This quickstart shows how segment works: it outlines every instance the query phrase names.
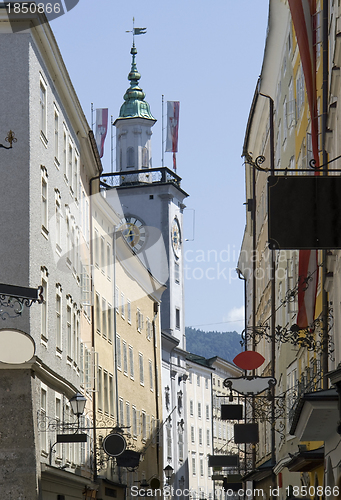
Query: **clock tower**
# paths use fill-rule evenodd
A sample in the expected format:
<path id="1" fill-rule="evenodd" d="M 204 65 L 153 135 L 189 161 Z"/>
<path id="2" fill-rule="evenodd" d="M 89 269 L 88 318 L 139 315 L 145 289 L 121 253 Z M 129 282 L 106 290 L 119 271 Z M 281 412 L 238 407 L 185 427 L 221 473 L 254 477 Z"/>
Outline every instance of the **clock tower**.
<path id="1" fill-rule="evenodd" d="M 134 43 L 131 50 L 132 62 L 128 78 L 130 85 L 124 96 L 124 102 L 121 107 L 119 116 L 114 123 L 116 130 L 116 157 L 117 171 L 113 176 L 113 186 L 117 189 L 107 189 L 106 196 L 107 200 L 121 216 L 120 233 L 149 270 L 166 288 L 162 296 L 161 308 L 162 376 L 162 389 L 163 409 L 160 427 L 163 438 L 164 467 L 171 464 L 175 475 L 172 481 L 173 488 L 185 488 L 188 483 L 186 412 L 186 351 L 184 313 L 184 289 L 183 220 L 184 200 L 188 195 L 181 187 L 181 178 L 173 171 L 165 167 L 153 168 L 151 142 L 152 128 L 156 122 L 145 99 L 145 95 L 139 84 L 140 76 L 136 64 L 136 48 Z"/>

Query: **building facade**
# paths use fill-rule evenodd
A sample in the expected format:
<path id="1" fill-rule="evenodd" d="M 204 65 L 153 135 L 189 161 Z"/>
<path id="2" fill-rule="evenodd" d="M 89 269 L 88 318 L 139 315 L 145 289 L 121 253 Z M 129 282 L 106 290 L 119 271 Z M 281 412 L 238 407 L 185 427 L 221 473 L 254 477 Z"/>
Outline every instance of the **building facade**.
<path id="1" fill-rule="evenodd" d="M 1 99 L 4 105 L 1 117 L 1 131 L 13 129 L 18 139 L 17 147 L 5 152 L 0 163 L 8 167 L 1 186 L 2 226 L 5 232 L 12 236 L 2 240 L 2 282 L 27 287 L 42 287 L 43 300 L 24 310 L 20 317 L 6 320 L 6 327 L 24 332 L 35 342 L 34 356 L 25 363 L 17 364 L 0 363 L 2 382 L 2 404 L 1 433 L 4 438 L 1 448 L 1 491 L 9 498 L 54 498 L 58 495 L 79 498 L 84 490 L 94 491 L 92 468 L 91 433 L 89 429 L 86 443 L 57 443 L 57 434 L 65 434 L 77 428 L 77 419 L 72 413 L 69 399 L 81 390 L 82 373 L 81 346 L 82 340 L 81 323 L 85 338 L 89 333 L 84 309 L 81 283 L 83 263 L 89 261 L 89 227 L 82 224 L 80 209 L 82 197 L 87 198 L 89 191 L 88 179 L 100 173 L 101 165 L 94 141 L 48 23 L 38 14 L 17 21 L 24 30 L 13 34 L 5 10 L 1 8 L 1 40 L 4 50 L 2 54 Z M 81 241 L 86 242 L 80 254 Z M 13 220 L 18 223 L 13 233 Z"/>

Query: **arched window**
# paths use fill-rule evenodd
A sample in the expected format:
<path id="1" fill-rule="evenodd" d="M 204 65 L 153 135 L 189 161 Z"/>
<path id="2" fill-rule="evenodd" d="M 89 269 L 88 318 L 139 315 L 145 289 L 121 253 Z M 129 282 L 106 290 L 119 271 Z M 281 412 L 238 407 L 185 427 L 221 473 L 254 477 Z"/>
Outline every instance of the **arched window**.
<path id="1" fill-rule="evenodd" d="M 148 150 L 145 146 L 142 150 L 142 167 L 144 168 L 148 168 L 149 166 L 149 157 Z"/>
<path id="2" fill-rule="evenodd" d="M 133 147 L 129 147 L 127 150 L 127 167 L 130 168 L 134 168 L 135 166 L 135 156 L 134 149 Z"/>

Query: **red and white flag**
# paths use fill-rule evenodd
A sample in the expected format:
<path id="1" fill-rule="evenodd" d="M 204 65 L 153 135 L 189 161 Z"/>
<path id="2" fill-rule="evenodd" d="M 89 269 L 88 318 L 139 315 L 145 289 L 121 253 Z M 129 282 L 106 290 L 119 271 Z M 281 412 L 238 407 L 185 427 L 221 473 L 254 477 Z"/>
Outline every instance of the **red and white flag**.
<path id="1" fill-rule="evenodd" d="M 178 137 L 179 117 L 179 113 L 180 101 L 167 101 L 167 128 L 166 147 L 165 152 L 173 152 L 173 167 L 176 171 L 176 156 L 175 154 L 178 150 Z"/>
<path id="2" fill-rule="evenodd" d="M 318 168 L 319 165 L 318 140 L 318 125 L 316 83 L 316 33 L 314 30 L 314 16 L 316 13 L 316 0 L 289 0 L 289 5 L 296 35 L 305 81 L 308 102 L 311 118 L 311 127 L 312 147 L 314 159 Z M 312 324 L 314 320 L 318 278 L 318 267 L 317 250 L 300 250 L 299 255 L 299 273 L 298 306 L 297 323 L 300 328 L 305 328 Z M 319 172 L 315 171 L 315 175 L 319 175 Z"/>
<path id="3" fill-rule="evenodd" d="M 107 132 L 108 120 L 108 108 L 97 108 L 96 111 L 96 122 L 95 137 L 97 146 L 99 153 L 100 158 L 102 158 L 104 154 L 104 143 L 106 136 Z"/>

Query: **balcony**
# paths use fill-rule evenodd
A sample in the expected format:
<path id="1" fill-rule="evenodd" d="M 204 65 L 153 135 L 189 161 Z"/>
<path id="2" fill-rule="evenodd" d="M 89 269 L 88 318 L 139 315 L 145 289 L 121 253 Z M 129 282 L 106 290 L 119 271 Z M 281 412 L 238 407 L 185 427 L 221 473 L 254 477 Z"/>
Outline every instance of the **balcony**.
<path id="1" fill-rule="evenodd" d="M 158 167 L 160 168 L 155 168 L 139 170 L 134 170 L 122 172 L 116 172 L 103 175 L 100 184 L 103 190 L 114 188 L 146 185 L 165 184 L 171 184 L 180 189 L 181 178 L 177 174 L 166 167 Z"/>

